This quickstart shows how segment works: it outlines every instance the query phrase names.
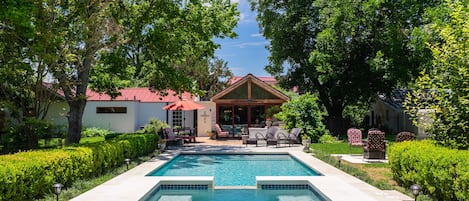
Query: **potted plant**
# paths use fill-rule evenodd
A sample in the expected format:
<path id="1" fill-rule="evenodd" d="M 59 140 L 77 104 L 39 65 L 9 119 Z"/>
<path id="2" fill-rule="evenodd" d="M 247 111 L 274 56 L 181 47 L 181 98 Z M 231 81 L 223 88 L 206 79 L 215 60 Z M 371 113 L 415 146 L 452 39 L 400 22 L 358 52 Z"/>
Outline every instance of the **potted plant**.
<path id="1" fill-rule="evenodd" d="M 302 141 L 302 145 L 306 146 L 307 145 L 311 143 L 310 135 L 309 137 L 307 134 L 303 134 L 302 136 L 301 134 Z"/>
<path id="2" fill-rule="evenodd" d="M 166 141 L 167 143 L 166 139 L 160 139 L 160 141 L 158 143 L 158 147 L 161 152 L 163 152 L 165 150 L 166 146 Z"/>
<path id="3" fill-rule="evenodd" d="M 216 138 L 215 131 L 211 130 L 206 130 L 207 136 L 208 134 L 209 139 L 213 139 L 212 140 Z"/>
<path id="4" fill-rule="evenodd" d="M 266 119 L 266 126 L 268 127 L 272 126 L 272 122 L 273 123 L 270 117 Z"/>

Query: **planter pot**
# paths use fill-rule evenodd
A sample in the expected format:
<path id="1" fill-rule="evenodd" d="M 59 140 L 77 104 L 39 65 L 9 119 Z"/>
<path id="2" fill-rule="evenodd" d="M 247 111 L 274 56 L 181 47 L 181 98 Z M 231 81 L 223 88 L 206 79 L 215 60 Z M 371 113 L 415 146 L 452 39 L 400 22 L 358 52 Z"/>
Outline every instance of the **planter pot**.
<path id="1" fill-rule="evenodd" d="M 305 146 L 310 144 L 311 142 L 311 140 L 309 139 L 303 139 L 302 141 L 302 145 L 304 145 Z"/>
<path id="2" fill-rule="evenodd" d="M 210 139 L 215 140 L 216 138 L 216 134 L 212 133 L 209 135 L 209 137 Z"/>
<path id="3" fill-rule="evenodd" d="M 161 143 L 157 145 L 159 146 L 158 147 L 161 152 L 163 152 L 165 150 L 166 146 L 166 144 L 165 143 Z"/>

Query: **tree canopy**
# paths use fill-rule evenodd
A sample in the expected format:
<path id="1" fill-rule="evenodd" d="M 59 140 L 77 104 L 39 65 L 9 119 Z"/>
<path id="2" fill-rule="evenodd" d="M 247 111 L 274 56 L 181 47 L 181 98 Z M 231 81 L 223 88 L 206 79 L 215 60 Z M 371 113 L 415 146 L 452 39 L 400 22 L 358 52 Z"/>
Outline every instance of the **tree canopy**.
<path id="1" fill-rule="evenodd" d="M 178 69 L 174 68 L 175 64 L 183 63 L 186 58 L 211 58 L 218 45 L 213 42 L 213 37 L 235 37 L 233 29 L 236 25 L 238 12 L 235 5 L 226 0 L 204 0 L 190 1 L 168 0 L 143 0 L 133 1 L 111 0 L 100 1 L 96 0 L 56 0 L 31 2 L 13 1 L 6 1 L 2 8 L 0 25 L 2 60 L 1 72 L 12 72 L 17 76 L 22 72 L 19 66 L 35 70 L 42 69 L 49 74 L 70 107 L 68 115 L 68 127 L 67 144 L 79 143 L 83 113 L 86 103 L 86 92 L 89 87 L 96 91 L 116 97 L 120 87 L 130 84 L 129 79 L 134 79 L 133 83 L 143 83 L 156 90 L 172 89 L 178 92 L 196 90 L 191 78 Z M 11 36 L 15 38 L 12 42 L 7 39 Z M 27 79 L 33 75 L 25 75 Z M 7 82 L 2 79 L 2 84 Z"/>
<path id="2" fill-rule="evenodd" d="M 427 64 L 417 80 L 415 88 L 412 94 L 409 94 L 409 100 L 406 104 L 411 114 L 415 114 L 414 118 L 419 126 L 426 128 L 429 133 L 433 136 L 437 143 L 453 148 L 464 149 L 469 149 L 469 21 L 469 3 L 462 1 L 446 1 L 442 6 L 428 10 L 425 20 L 429 22 L 424 28 L 426 32 L 418 31 L 415 35 L 425 39 L 432 53 L 433 58 L 432 62 Z M 432 121 L 418 121 L 423 117 L 418 115 L 421 109 L 426 109 Z"/>
<path id="3" fill-rule="evenodd" d="M 267 0 L 253 2 L 253 8 L 257 10 L 261 29 L 265 37 L 271 41 L 269 48 L 270 52 L 269 65 L 265 68 L 268 72 L 277 76 L 281 79 L 281 83 L 289 88 L 297 85 L 302 92 L 314 92 L 318 94 L 321 103 L 328 111 L 327 123 L 330 130 L 337 134 L 342 133 L 348 125 L 344 113 L 347 107 L 368 106 L 378 92 L 389 92 L 393 87 L 404 86 L 418 74 L 421 63 L 428 62 L 428 56 L 422 51 L 415 51 L 411 43 L 411 34 L 413 29 L 423 24 L 421 17 L 426 8 L 433 6 L 436 2 L 430 1 L 407 1 L 391 2 L 371 0 L 363 1 L 323 0 L 278 1 Z"/>

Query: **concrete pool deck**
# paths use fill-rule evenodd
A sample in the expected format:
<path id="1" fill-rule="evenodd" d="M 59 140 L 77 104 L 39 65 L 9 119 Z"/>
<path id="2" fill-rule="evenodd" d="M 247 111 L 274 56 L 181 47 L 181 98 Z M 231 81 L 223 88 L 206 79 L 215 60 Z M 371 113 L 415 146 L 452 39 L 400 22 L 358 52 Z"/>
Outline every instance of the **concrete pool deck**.
<path id="1" fill-rule="evenodd" d="M 171 149 L 148 161 L 143 163 L 112 179 L 72 199 L 74 201 L 81 201 L 98 200 L 103 201 L 108 200 L 119 201 L 138 200 L 142 197 L 161 181 L 165 180 L 180 181 L 193 181 L 200 180 L 201 177 L 154 177 L 144 176 L 157 167 L 165 163 L 175 156 L 182 152 L 195 153 L 235 153 L 239 152 L 260 153 L 288 153 L 322 174 L 324 176 L 294 177 L 258 177 L 258 180 L 268 181 L 271 180 L 281 180 L 286 182 L 293 181 L 307 181 L 311 184 L 323 194 L 333 201 L 348 201 L 352 200 L 369 201 L 395 201 L 402 200 L 409 201 L 413 199 L 397 191 L 384 191 L 370 185 L 314 157 L 310 154 L 303 152 L 303 146 L 296 145 L 291 147 L 287 146 L 276 147 L 272 146 L 267 147 L 251 145 L 247 146 L 241 144 L 240 140 L 234 141 L 228 140 L 211 142 L 199 137 L 198 142 L 179 147 L 171 147 Z M 210 179 L 213 177 L 204 177 L 204 179 Z"/>

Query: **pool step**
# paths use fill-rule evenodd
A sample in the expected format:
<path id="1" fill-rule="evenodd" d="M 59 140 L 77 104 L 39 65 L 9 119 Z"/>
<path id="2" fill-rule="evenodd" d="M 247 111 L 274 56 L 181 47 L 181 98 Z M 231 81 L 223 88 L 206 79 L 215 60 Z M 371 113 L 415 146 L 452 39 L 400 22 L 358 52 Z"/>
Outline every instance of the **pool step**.
<path id="1" fill-rule="evenodd" d="M 255 186 L 214 186 L 214 189 L 257 189 L 257 187 Z"/>
<path id="2" fill-rule="evenodd" d="M 190 195 L 162 195 L 158 201 L 192 201 L 192 196 Z"/>

